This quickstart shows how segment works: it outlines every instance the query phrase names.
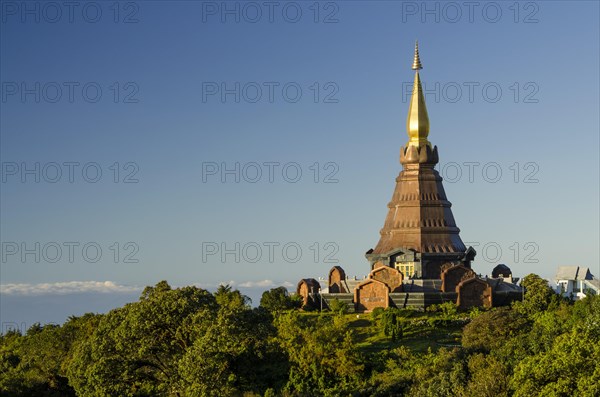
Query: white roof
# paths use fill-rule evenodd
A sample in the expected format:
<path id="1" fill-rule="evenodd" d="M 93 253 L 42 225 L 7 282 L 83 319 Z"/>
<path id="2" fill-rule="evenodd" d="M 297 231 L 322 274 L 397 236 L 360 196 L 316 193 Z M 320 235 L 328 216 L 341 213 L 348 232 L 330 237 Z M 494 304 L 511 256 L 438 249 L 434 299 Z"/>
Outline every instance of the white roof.
<path id="1" fill-rule="evenodd" d="M 586 267 L 572 266 L 559 266 L 554 280 L 592 280 L 593 278 L 589 270 L 590 269 Z"/>

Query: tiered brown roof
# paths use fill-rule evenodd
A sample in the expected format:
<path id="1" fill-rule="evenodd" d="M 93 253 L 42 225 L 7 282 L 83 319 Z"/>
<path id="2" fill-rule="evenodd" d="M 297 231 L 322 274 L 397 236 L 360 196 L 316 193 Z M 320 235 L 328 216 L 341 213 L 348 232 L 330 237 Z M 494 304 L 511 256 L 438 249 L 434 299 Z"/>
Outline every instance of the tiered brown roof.
<path id="1" fill-rule="evenodd" d="M 465 252 L 466 248 L 459 235 L 460 230 L 456 224 L 451 209 L 451 205 L 446 196 L 439 173 L 434 168 L 439 161 L 437 147 L 431 145 L 427 138 L 429 133 L 429 121 L 418 70 L 422 68 L 416 44 L 413 66 L 415 77 L 407 122 L 409 141 L 401 150 L 400 159 L 403 168 L 396 180 L 396 186 L 391 200 L 388 206 L 389 210 L 383 227 L 380 232 L 381 238 L 371 254 L 384 254 L 399 248 L 412 249 L 421 253 L 456 253 Z"/>

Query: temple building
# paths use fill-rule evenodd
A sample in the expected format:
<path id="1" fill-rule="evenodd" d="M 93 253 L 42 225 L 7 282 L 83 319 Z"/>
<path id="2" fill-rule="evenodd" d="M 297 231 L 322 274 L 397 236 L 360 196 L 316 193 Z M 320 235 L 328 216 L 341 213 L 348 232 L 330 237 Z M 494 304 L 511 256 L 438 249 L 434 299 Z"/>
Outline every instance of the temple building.
<path id="1" fill-rule="evenodd" d="M 419 74 L 421 67 L 417 43 L 412 68 L 415 72 L 414 82 L 407 120 L 407 129 L 409 140 L 400 150 L 400 162 L 404 168 L 396 179 L 395 189 L 388 207 L 388 214 L 380 233 L 381 237 L 374 249 L 368 251 L 366 255 L 372 269 L 384 265 L 397 268 L 406 276 L 419 279 L 440 279 L 442 265 L 450 264 L 454 265 L 463 264 L 468 268 L 476 253 L 472 248 L 467 249 L 459 235 L 460 230 L 457 226 L 442 184 L 442 179 L 435 167 L 439 160 L 437 146 L 433 146 L 428 139 L 429 131 L 429 120 Z"/>
<path id="2" fill-rule="evenodd" d="M 501 268 L 502 277 L 480 279 L 470 267 L 477 253 L 472 247 L 466 247 L 460 237 L 458 228 L 442 183 L 442 179 L 435 167 L 439 160 L 438 148 L 429 141 L 429 119 L 419 73 L 422 68 L 418 46 L 416 42 L 412 68 L 415 72 L 412 94 L 409 107 L 407 121 L 408 142 L 400 149 L 400 161 L 402 168 L 398 176 L 385 221 L 377 245 L 365 253 L 370 265 L 370 275 L 364 280 L 349 279 L 342 268 L 337 266 L 330 270 L 327 287 L 315 292 L 315 280 L 311 279 L 313 294 L 305 296 L 307 289 L 301 281 L 297 292 L 304 297 L 305 302 L 317 302 L 321 305 L 331 299 L 336 298 L 347 303 L 355 311 L 369 311 L 377 307 L 405 307 L 409 306 L 423 308 L 429 305 L 452 301 L 462 308 L 477 306 L 489 307 L 507 304 L 512 300 L 521 298 L 521 289 L 514 283 L 508 267 Z"/>

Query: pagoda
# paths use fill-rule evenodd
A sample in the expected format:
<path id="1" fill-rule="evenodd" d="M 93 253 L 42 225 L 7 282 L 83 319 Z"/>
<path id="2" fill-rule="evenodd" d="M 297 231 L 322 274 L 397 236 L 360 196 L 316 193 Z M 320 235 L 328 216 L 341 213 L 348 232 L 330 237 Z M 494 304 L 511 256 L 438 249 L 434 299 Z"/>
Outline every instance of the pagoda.
<path id="1" fill-rule="evenodd" d="M 406 125 L 409 141 L 400 149 L 400 162 L 403 168 L 396 180 L 395 190 L 388 205 L 388 212 L 377 245 L 366 253 L 366 257 L 371 264 L 372 269 L 382 266 L 394 267 L 402 272 L 405 277 L 417 279 L 440 279 L 442 266 L 462 264 L 469 268 L 476 252 L 471 248 L 467 249 L 459 235 L 460 230 L 457 226 L 442 184 L 442 179 L 435 167 L 439 160 L 437 146 L 433 146 L 428 139 L 430 125 L 419 73 L 422 68 L 417 42 L 415 46 L 414 60 L 412 67 L 415 72 L 414 81 Z"/>
<path id="2" fill-rule="evenodd" d="M 377 245 L 365 253 L 371 268 L 368 276 L 362 279 L 348 277 L 341 266 L 334 266 L 329 272 L 327 279 L 304 278 L 299 281 L 296 291 L 303 299 L 304 307 L 321 308 L 328 307 L 332 299 L 346 303 L 351 311 L 365 312 L 388 307 L 423 309 L 431 305 L 452 302 L 462 309 L 508 305 L 513 301 L 521 299 L 523 291 L 516 283 L 518 279 L 512 277 L 512 270 L 502 263 L 495 267 L 491 278 L 478 276 L 470 267 L 476 253 L 472 247 L 466 248 L 462 240 L 442 184 L 442 178 L 434 167 L 439 163 L 438 149 L 428 140 L 429 130 L 429 120 L 419 74 L 422 67 L 416 42 L 412 68 L 415 73 L 407 120 L 408 142 L 400 149 L 400 161 L 402 169 L 397 178 L 394 192 L 388 206 L 388 212 Z"/>

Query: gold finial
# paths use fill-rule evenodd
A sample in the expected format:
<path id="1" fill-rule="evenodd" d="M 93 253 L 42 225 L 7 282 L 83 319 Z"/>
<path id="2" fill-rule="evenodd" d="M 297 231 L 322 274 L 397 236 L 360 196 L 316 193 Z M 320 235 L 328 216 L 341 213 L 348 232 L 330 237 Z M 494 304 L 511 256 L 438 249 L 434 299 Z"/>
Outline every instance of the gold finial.
<path id="1" fill-rule="evenodd" d="M 412 67 L 413 70 L 418 70 L 422 69 L 422 65 L 420 61 L 418 47 L 418 40 L 416 40 L 415 45 L 414 59 Z"/>
<path id="2" fill-rule="evenodd" d="M 412 95 L 410 102 L 407 123 L 407 131 L 410 139 L 408 144 L 414 146 L 431 145 L 427 138 L 429 133 L 429 121 L 420 79 L 418 70 L 422 68 L 418 51 L 418 42 L 415 43 L 415 54 L 412 69 L 415 70 L 415 77 L 413 86 Z"/>

